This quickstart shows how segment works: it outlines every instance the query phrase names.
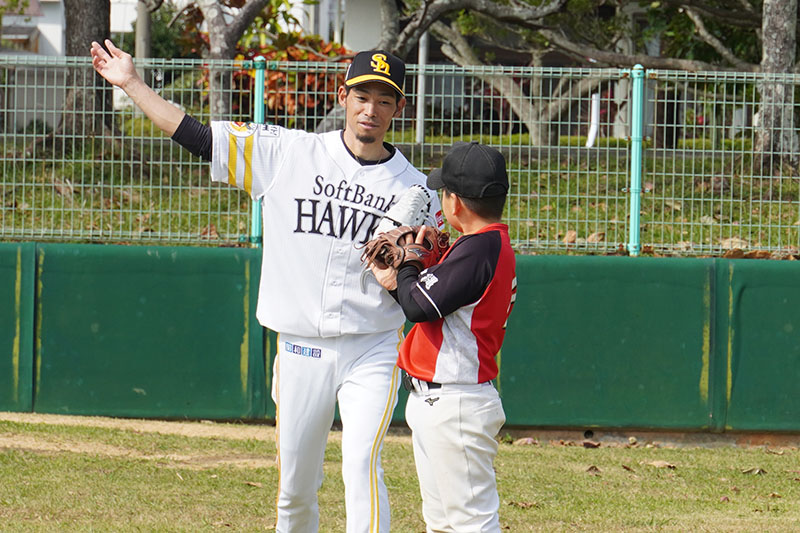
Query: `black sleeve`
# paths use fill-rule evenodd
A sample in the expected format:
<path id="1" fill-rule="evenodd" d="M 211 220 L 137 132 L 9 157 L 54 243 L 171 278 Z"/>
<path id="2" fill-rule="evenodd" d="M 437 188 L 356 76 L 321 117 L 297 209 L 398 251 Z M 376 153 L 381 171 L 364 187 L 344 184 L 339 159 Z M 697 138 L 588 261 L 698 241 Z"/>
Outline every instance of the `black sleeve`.
<path id="1" fill-rule="evenodd" d="M 481 233 L 461 236 L 452 246 L 446 257 L 438 264 L 421 273 L 416 281 L 409 289 L 409 295 L 417 304 L 424 314 L 428 316 L 427 320 L 434 320 L 445 317 L 460 308 L 471 304 L 479 300 L 493 278 L 502 244 L 500 233 L 496 231 L 487 231 Z"/>
<path id="2" fill-rule="evenodd" d="M 198 156 L 207 161 L 212 161 L 212 131 L 210 126 L 204 125 L 190 115 L 186 114 L 171 138 L 194 155 Z"/>
<path id="3" fill-rule="evenodd" d="M 400 268 L 397 274 L 397 288 L 395 292 L 395 298 L 400 305 L 407 319 L 412 322 L 422 322 L 439 319 L 438 315 L 428 316 L 415 300 L 412 295 L 412 290 L 417 283 L 420 271 L 414 265 L 405 265 Z"/>

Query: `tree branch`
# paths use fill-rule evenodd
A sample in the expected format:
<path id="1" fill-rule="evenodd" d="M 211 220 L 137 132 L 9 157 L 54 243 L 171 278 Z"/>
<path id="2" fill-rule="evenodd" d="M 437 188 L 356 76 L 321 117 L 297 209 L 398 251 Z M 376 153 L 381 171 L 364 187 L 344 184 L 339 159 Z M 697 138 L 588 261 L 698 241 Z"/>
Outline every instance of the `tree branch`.
<path id="1" fill-rule="evenodd" d="M 380 0 L 381 22 L 383 32 L 383 36 L 377 47 L 379 49 L 388 49 L 392 47 L 392 43 L 397 42 L 397 38 L 399 31 L 399 15 L 395 0 Z"/>
<path id="2" fill-rule="evenodd" d="M 701 40 L 713 48 L 725 60 L 735 67 L 740 70 L 746 69 L 749 65 L 737 58 L 730 49 L 726 47 L 723 43 L 707 30 L 703 20 L 697 12 L 692 8 L 685 4 L 684 8 L 685 12 L 695 26 L 697 34 Z"/>
<path id="3" fill-rule="evenodd" d="M 549 0 L 541 6 L 535 6 L 515 0 L 510 0 L 509 4 L 501 4 L 491 0 L 429 0 L 424 2 L 423 8 L 415 11 L 411 20 L 401 32 L 393 51 L 402 57 L 406 55 L 424 32 L 436 21 L 450 13 L 463 10 L 469 10 L 484 14 L 502 22 L 511 22 L 519 26 L 534 29 L 540 29 L 544 26 L 540 21 L 544 17 L 560 10 L 567 0 Z"/>
<path id="4" fill-rule="evenodd" d="M 672 69 L 685 70 L 694 72 L 703 70 L 712 71 L 718 71 L 733 70 L 718 65 L 702 61 L 656 57 L 643 54 L 624 54 L 611 52 L 585 47 L 573 42 L 553 30 L 540 30 L 541 35 L 560 48 L 573 54 L 577 54 L 591 62 L 612 66 L 625 66 L 629 67 L 638 64 L 651 68 Z M 750 72 L 757 72 L 761 68 L 757 65 L 743 63 L 738 69 Z"/>
<path id="5" fill-rule="evenodd" d="M 226 43 L 230 46 L 235 47 L 238 40 L 241 36 L 253 22 L 258 15 L 263 11 L 269 2 L 269 0 L 248 0 L 224 31 L 224 36 Z"/>
<path id="6" fill-rule="evenodd" d="M 724 23 L 731 26 L 746 28 L 756 29 L 761 27 L 761 13 L 757 12 L 752 9 L 747 9 L 747 16 L 742 16 L 741 10 L 729 9 L 720 9 L 701 2 L 692 2 L 691 6 L 696 12 Z M 677 8 L 685 8 L 687 4 L 685 0 L 662 0 L 664 4 Z M 742 0 L 738 3 L 747 3 L 746 0 Z"/>

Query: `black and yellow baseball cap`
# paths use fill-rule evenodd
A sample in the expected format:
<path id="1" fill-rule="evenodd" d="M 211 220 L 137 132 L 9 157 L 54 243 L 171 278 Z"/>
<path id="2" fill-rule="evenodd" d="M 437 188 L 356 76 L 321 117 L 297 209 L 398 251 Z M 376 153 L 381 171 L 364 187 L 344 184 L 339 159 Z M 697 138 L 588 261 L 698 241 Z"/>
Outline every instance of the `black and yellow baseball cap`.
<path id="1" fill-rule="evenodd" d="M 358 52 L 348 69 L 345 80 L 345 87 L 351 87 L 373 81 L 383 82 L 397 91 L 401 96 L 405 96 L 403 90 L 405 75 L 405 63 L 398 57 L 388 52 L 380 50 Z"/>

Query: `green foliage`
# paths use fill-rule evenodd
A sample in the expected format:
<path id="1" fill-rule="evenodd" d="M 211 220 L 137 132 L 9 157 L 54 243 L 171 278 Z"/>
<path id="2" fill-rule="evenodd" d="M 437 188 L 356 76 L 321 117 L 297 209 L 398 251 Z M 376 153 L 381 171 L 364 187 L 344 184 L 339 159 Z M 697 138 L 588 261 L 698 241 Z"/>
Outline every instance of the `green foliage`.
<path id="1" fill-rule="evenodd" d="M 2 2 L 0 2 L 0 18 L 1 20 L 3 15 L 14 15 L 23 14 L 30 4 L 30 0 L 5 0 Z"/>
<path id="2" fill-rule="evenodd" d="M 657 38 L 661 38 L 661 52 L 664 56 L 695 60 L 700 60 L 712 63 L 719 63 L 723 60 L 716 51 L 697 37 L 695 26 L 683 9 L 664 5 L 660 2 L 643 2 L 647 8 L 647 23 L 640 33 L 639 45 L 643 46 L 645 42 Z M 738 58 L 746 62 L 759 63 L 761 58 L 760 42 L 754 29 L 733 26 L 711 17 L 703 18 L 707 30 L 731 49 Z M 727 2 L 713 1 L 708 4 L 709 7 L 729 11 L 730 7 Z M 760 11 L 760 4 L 754 7 Z"/>
<path id="3" fill-rule="evenodd" d="M 720 146 L 716 146 L 713 140 L 709 138 L 689 138 L 685 139 L 679 139 L 676 146 L 681 149 L 696 150 L 712 150 L 716 148 L 721 148 L 726 151 L 745 152 L 752 152 L 752 139 L 746 138 L 729 139 L 727 138 L 721 140 Z"/>

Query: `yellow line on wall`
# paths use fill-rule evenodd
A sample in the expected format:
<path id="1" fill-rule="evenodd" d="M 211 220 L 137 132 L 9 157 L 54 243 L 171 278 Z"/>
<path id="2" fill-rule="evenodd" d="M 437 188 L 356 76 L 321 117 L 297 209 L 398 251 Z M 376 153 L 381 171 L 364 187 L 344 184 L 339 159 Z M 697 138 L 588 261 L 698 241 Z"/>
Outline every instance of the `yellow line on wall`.
<path id="1" fill-rule="evenodd" d="M 40 250 L 37 277 L 36 320 L 36 333 L 35 337 L 36 349 L 36 369 L 35 388 L 37 396 L 40 388 L 42 357 L 42 343 L 41 338 L 42 316 L 42 276 L 45 254 L 44 250 Z"/>
<path id="2" fill-rule="evenodd" d="M 702 401 L 708 403 L 709 379 L 710 343 L 710 333 L 711 315 L 713 311 L 711 308 L 710 287 L 710 280 L 707 278 L 704 285 L 703 302 L 704 314 L 702 348 L 702 366 L 699 385 L 699 390 Z"/>
<path id="3" fill-rule="evenodd" d="M 247 398 L 247 390 L 249 363 L 249 330 L 250 320 L 249 313 L 250 307 L 249 303 L 250 287 L 250 262 L 245 260 L 245 277 L 243 301 L 244 301 L 244 331 L 243 338 L 240 350 L 240 366 L 242 390 L 243 398 Z"/>
<path id="4" fill-rule="evenodd" d="M 21 294 L 22 266 L 21 247 L 17 249 L 16 266 L 15 293 L 14 306 L 15 304 L 15 333 L 12 350 L 13 384 L 13 389 L 12 396 L 15 400 L 19 400 L 19 379 L 21 328 Z"/>

